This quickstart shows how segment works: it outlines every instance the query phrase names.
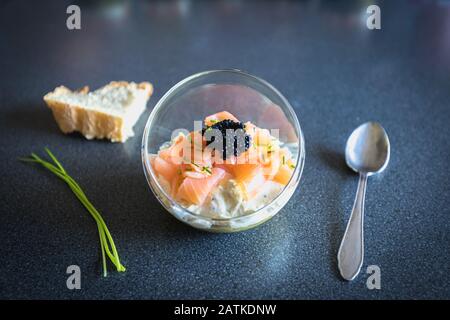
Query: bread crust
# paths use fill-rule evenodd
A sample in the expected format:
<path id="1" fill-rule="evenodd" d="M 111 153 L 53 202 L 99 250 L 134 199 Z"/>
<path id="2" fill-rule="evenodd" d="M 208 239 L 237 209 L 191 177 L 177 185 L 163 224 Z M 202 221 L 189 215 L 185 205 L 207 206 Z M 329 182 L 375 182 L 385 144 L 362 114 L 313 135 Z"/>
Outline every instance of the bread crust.
<path id="1" fill-rule="evenodd" d="M 86 109 L 83 106 L 63 103 L 57 100 L 57 96 L 75 92 L 82 94 L 86 94 L 90 91 L 88 85 L 76 91 L 73 91 L 64 86 L 59 86 L 52 92 L 48 93 L 44 96 L 44 100 L 49 108 L 51 109 L 54 117 L 61 131 L 66 134 L 71 132 L 78 131 L 84 135 L 89 140 L 94 138 L 101 139 L 107 138 L 114 142 L 124 142 L 129 137 L 125 134 L 123 119 L 117 116 L 97 110 Z M 142 82 L 137 84 L 138 88 L 144 90 L 147 96 L 147 101 L 153 92 L 153 87 L 151 83 L 147 82 Z M 129 86 L 131 83 L 124 81 L 111 81 L 107 86 L 117 87 L 122 86 Z"/>

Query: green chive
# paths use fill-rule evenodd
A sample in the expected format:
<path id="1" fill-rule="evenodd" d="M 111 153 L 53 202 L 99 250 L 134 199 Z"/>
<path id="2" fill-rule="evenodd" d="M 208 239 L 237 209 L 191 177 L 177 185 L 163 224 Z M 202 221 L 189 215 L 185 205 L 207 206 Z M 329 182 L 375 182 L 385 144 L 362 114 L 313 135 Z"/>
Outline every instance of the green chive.
<path id="1" fill-rule="evenodd" d="M 202 168 L 202 171 L 206 171 L 207 173 L 212 174 L 212 172 L 210 168 L 205 166 Z"/>
<path id="2" fill-rule="evenodd" d="M 37 154 L 32 153 L 30 158 L 18 158 L 21 161 L 38 163 L 50 171 L 65 182 L 66 182 L 74 194 L 88 211 L 96 222 L 99 235 L 100 244 L 102 255 L 103 276 L 107 276 L 106 255 L 109 258 L 119 272 L 123 272 L 127 269 L 120 263 L 120 259 L 112 237 L 102 217 L 92 204 L 88 199 L 83 191 L 76 181 L 68 174 L 61 164 L 49 149 L 44 148 L 48 155 L 54 163 L 53 164 L 40 158 Z"/>

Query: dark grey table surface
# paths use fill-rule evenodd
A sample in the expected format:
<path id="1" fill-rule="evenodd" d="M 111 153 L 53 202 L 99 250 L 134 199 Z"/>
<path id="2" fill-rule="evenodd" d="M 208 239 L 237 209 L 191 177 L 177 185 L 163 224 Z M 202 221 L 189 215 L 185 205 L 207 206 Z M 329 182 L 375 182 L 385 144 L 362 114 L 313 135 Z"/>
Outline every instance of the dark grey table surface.
<path id="1" fill-rule="evenodd" d="M 450 158 L 450 5 L 444 1 L 398 1 L 380 2 L 382 29 L 371 31 L 352 12 L 358 2 L 231 2 L 183 2 L 178 6 L 133 1 L 121 9 L 105 10 L 89 1 L 79 2 L 82 11 L 81 30 L 69 31 L 66 27 L 68 1 L 3 1 L 0 6 L 0 127 L 1 133 L 0 298 L 338 298 L 450 298 L 450 207 L 449 203 L 450 179 L 448 165 Z M 177 221 L 162 208 L 150 191 L 144 178 L 140 156 L 141 138 L 146 119 L 157 101 L 173 85 L 185 77 L 200 71 L 220 68 L 239 68 L 266 79 L 285 95 L 297 112 L 306 140 L 306 163 L 299 188 L 284 209 L 272 220 L 254 230 L 233 234 L 212 234 L 198 231 Z M 112 80 L 151 81 L 156 89 L 146 111 L 135 127 L 136 136 L 123 145 L 102 141 L 87 141 L 77 134 L 63 136 L 41 98 L 60 84 L 75 88 L 88 84 L 94 89 Z M 352 206 L 358 177 L 345 167 L 343 152 L 346 140 L 353 128 L 368 120 L 380 121 L 388 132 L 392 147 L 390 164 L 382 176 L 370 178 L 367 192 L 365 224 L 366 246 L 364 266 L 358 278 L 350 283 L 341 280 L 337 271 L 336 253 Z M 34 152 L 42 153 L 45 146 L 50 147 L 80 184 L 107 221 L 127 271 L 123 273 L 111 272 L 107 278 L 101 278 L 100 251 L 95 223 L 62 182 L 48 172 L 35 166 L 18 162 L 16 158 Z M 82 273 L 82 290 L 68 290 L 66 268 L 73 264 L 79 265 Z M 381 290 L 368 290 L 366 269 L 370 264 L 381 267 Z"/>

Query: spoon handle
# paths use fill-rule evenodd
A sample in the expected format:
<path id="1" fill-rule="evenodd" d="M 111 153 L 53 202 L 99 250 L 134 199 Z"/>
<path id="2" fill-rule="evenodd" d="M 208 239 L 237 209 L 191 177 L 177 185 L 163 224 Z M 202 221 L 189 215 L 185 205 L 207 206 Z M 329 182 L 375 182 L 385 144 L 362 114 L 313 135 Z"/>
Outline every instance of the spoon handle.
<path id="1" fill-rule="evenodd" d="M 343 238 L 338 253 L 338 267 L 343 278 L 347 280 L 353 280 L 358 274 L 363 263 L 364 249 L 363 224 L 364 214 L 364 205 L 367 180 L 367 174 L 360 174 L 357 192 L 351 215 Z"/>

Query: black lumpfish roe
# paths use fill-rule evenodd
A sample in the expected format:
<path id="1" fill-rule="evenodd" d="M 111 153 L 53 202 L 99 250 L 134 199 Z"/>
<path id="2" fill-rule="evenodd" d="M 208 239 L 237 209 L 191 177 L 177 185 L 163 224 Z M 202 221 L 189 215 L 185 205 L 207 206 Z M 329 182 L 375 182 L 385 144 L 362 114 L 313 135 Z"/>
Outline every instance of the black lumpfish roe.
<path id="1" fill-rule="evenodd" d="M 238 134 L 233 134 L 232 137 L 234 139 L 227 139 L 226 134 L 227 130 L 234 130 L 234 132 L 239 129 L 245 131 L 245 125 L 241 122 L 234 121 L 229 119 L 225 119 L 212 125 L 202 129 L 202 135 L 204 136 L 206 131 L 210 129 L 214 129 L 219 130 L 222 134 L 223 143 L 222 158 L 224 160 L 231 155 L 237 156 L 243 152 L 247 151 L 250 147 L 251 137 L 246 133 L 244 133 L 244 139 L 238 139 Z M 206 141 L 207 146 L 216 140 L 212 135 L 211 139 Z"/>

